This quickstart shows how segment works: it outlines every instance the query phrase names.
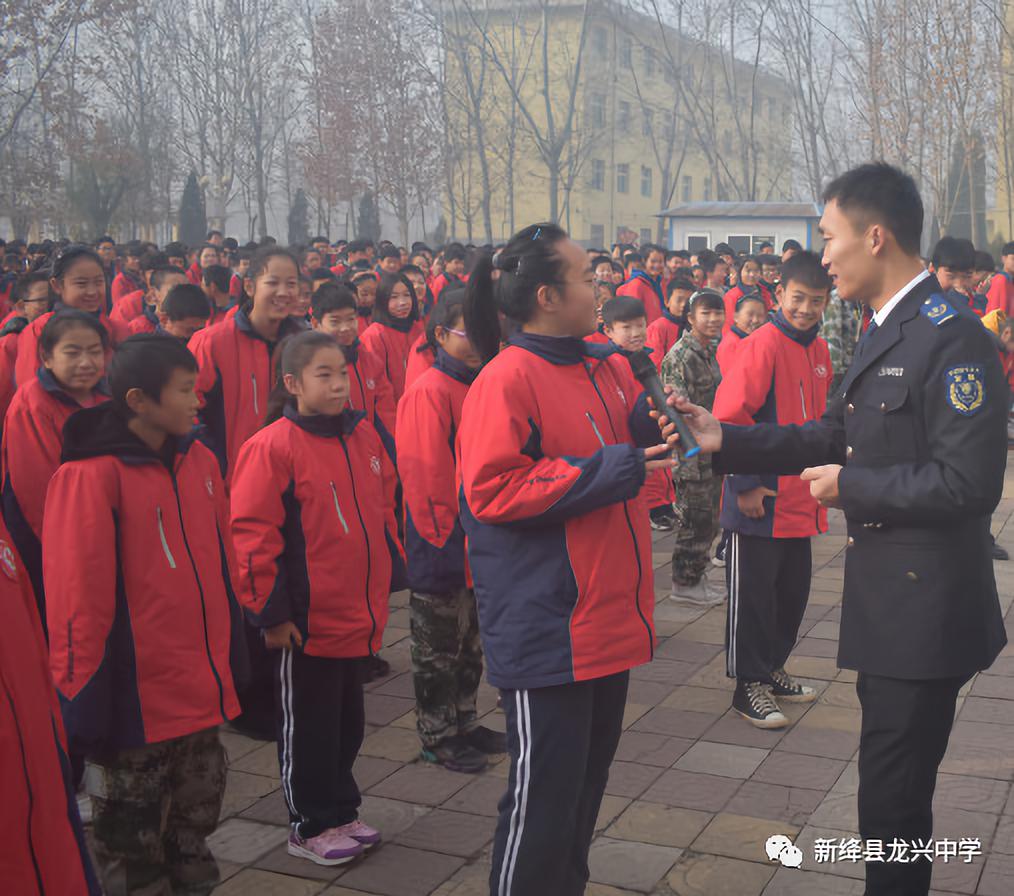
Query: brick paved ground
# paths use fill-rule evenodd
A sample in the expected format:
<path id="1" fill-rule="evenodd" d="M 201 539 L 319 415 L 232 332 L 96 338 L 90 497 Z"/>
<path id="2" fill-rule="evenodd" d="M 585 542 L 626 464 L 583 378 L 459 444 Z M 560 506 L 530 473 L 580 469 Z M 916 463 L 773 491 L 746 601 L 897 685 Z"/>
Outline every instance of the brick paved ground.
<path id="1" fill-rule="evenodd" d="M 762 732 L 749 726 L 729 711 L 731 685 L 723 673 L 724 606 L 692 615 L 668 602 L 670 537 L 655 540 L 658 659 L 632 673 L 624 735 L 611 774 L 592 850 L 590 896 L 648 894 L 693 896 L 850 896 L 862 893 L 860 864 L 815 864 L 810 846 L 815 838 L 856 836 L 856 756 L 859 720 L 853 673 L 837 669 L 835 661 L 843 567 L 842 518 L 835 516 L 831 534 L 815 541 L 813 586 L 798 645 L 787 669 L 819 689 L 817 703 L 785 707 L 794 724 L 784 731 Z M 286 815 L 279 787 L 275 747 L 223 732 L 230 759 L 229 783 L 221 824 L 212 841 L 225 879 L 216 893 L 226 896 L 364 896 L 485 896 L 495 812 L 506 774 L 505 760 L 478 777 L 459 775 L 417 761 L 405 593 L 394 596 L 384 655 L 392 664 L 392 677 L 369 687 L 367 737 L 356 771 L 364 795 L 363 819 L 381 828 L 387 843 L 356 864 L 331 870 L 286 856 Z M 1008 647 L 987 674 L 980 675 L 962 692 L 949 749 L 941 770 L 935 805 L 936 837 L 979 837 L 984 854 L 973 861 L 935 865 L 933 892 L 1009 896 L 1014 888 L 1014 647 Z M 788 834 L 805 850 L 803 870 L 781 868 L 766 861 L 763 842 L 776 831 Z M 1014 553 L 1014 478 L 1011 474 L 993 525 L 999 541 Z M 1014 597 L 1014 562 L 995 566 L 1005 615 Z M 504 729 L 492 689 L 483 684 L 479 701 L 487 726 Z"/>

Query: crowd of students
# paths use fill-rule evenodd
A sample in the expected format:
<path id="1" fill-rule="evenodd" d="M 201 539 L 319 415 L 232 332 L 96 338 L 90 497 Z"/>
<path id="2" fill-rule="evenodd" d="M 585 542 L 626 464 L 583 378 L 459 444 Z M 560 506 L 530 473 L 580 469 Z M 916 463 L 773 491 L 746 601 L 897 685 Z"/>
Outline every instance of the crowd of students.
<path id="1" fill-rule="evenodd" d="M 290 817 L 289 853 L 325 865 L 351 861 L 379 842 L 382 834 L 359 817 L 361 798 L 352 769 L 365 732 L 364 683 L 391 673 L 381 656 L 390 593 L 410 589 L 411 654 L 421 758 L 458 772 L 479 772 L 498 754 L 510 753 L 511 766 L 494 845 L 491 893 L 581 893 L 587 878 L 588 845 L 620 732 L 629 668 L 653 658 L 651 529 L 674 532 L 671 599 L 699 612 L 727 601 L 726 673 L 737 682 L 731 706 L 755 727 L 787 726 L 779 701 L 812 701 L 816 693 L 784 671 L 809 595 L 811 537 L 826 530 L 826 515 L 796 476 L 716 476 L 707 455 L 681 459 L 669 426 L 660 431 L 628 359 L 647 350 L 666 384 L 729 423 L 799 424 L 821 417 L 868 321 L 838 295 L 819 258 L 792 241 L 742 257 L 723 244 L 694 254 L 651 246 L 585 250 L 552 224 L 532 225 L 497 247 L 328 241 L 287 249 L 267 241 L 242 247 L 213 230 L 204 245 L 9 243 L 1 247 L 0 411 L 3 415 L 0 580 L 13 614 L 2 633 L 3 716 L 18 738 L 4 740 L 5 821 L 24 850 L 4 878 L 62 892 L 161 892 L 159 886 L 207 893 L 218 878 L 206 838 L 215 829 L 226 782 L 220 724 L 277 743 L 281 782 Z M 949 302 L 969 305 L 1014 359 L 1014 242 L 1004 247 L 1002 270 L 965 240 L 943 237 L 928 262 Z M 475 700 L 483 670 L 502 698 L 507 734 L 480 724 Z M 78 803 L 92 815 L 97 877 L 77 823 Z"/>

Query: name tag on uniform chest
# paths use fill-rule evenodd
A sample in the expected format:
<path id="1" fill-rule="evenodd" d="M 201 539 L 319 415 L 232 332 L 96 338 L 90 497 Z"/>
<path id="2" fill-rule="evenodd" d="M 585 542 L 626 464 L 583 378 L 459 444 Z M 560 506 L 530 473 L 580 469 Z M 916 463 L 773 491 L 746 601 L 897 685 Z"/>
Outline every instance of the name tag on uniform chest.
<path id="1" fill-rule="evenodd" d="M 879 369 L 878 376 L 883 377 L 902 377 L 904 374 L 904 367 L 882 366 Z"/>

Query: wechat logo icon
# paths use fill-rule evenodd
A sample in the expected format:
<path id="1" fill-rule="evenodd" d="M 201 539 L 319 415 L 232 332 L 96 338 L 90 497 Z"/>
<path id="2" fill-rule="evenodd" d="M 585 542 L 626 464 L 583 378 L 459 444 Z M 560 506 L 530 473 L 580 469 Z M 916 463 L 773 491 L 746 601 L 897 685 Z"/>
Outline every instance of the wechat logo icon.
<path id="1" fill-rule="evenodd" d="M 779 861 L 784 867 L 797 868 L 801 867 L 803 856 L 802 851 L 792 843 L 790 839 L 783 835 L 773 835 L 766 840 L 766 853 L 770 861 Z"/>

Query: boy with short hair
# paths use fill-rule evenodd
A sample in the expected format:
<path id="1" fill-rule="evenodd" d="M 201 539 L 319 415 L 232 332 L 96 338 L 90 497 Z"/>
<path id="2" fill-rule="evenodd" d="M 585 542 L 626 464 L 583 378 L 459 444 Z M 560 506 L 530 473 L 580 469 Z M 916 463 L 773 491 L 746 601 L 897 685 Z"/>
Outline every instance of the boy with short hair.
<path id="1" fill-rule="evenodd" d="M 162 266 L 152 271 L 149 280 L 150 288 L 145 298 L 145 302 L 142 314 L 129 322 L 128 331 L 131 335 L 156 332 L 159 325 L 159 313 L 163 301 L 173 287 L 189 282 L 184 270 L 170 266 Z"/>
<path id="2" fill-rule="evenodd" d="M 632 296 L 618 296 L 603 303 L 601 312 L 604 334 L 624 359 L 617 364 L 620 375 L 633 381 L 633 376 L 628 360 L 630 355 L 645 350 L 648 328 L 644 308 L 640 301 Z M 649 508 L 650 524 L 653 529 L 660 531 L 672 531 L 676 522 L 673 506 L 675 496 L 671 477 L 667 470 L 658 470 L 647 474 L 643 488 L 644 498 Z M 638 389 L 632 381 L 631 386 L 635 393 Z"/>
<path id="3" fill-rule="evenodd" d="M 210 313 L 208 301 L 204 290 L 188 282 L 180 282 L 170 288 L 157 311 L 158 323 L 155 332 L 176 338 L 186 343 L 198 331 L 202 329 L 208 324 Z"/>
<path id="4" fill-rule="evenodd" d="M 649 324 L 646 336 L 646 345 L 651 351 L 656 366 L 660 371 L 662 362 L 673 345 L 678 341 L 685 326 L 685 308 L 690 297 L 696 290 L 696 286 L 690 278 L 681 273 L 672 279 L 668 285 L 665 305 L 659 318 Z"/>
<path id="5" fill-rule="evenodd" d="M 1005 244 L 1002 249 L 1002 270 L 992 277 L 987 295 L 987 313 L 1000 308 L 1008 317 L 1014 317 L 1014 240 Z"/>
<path id="6" fill-rule="evenodd" d="M 811 570 L 811 537 L 826 530 L 826 512 L 810 494 L 809 485 L 796 476 L 726 476 L 720 524 L 733 534 L 725 559 L 729 597 L 726 632 L 727 676 L 737 680 L 731 708 L 757 728 L 782 728 L 789 723 L 776 701 L 809 702 L 817 698 L 814 689 L 794 681 L 783 668 L 796 641 L 809 593 Z M 818 332 L 832 283 L 817 254 L 799 251 L 784 263 L 778 292 L 779 308 L 772 320 L 754 331 L 738 348 L 736 362 L 724 375 L 715 398 L 714 413 L 720 421 L 740 425 L 762 423 L 803 425 L 824 415 L 832 373 L 828 348 Z"/>
<path id="7" fill-rule="evenodd" d="M 50 646 L 50 668 L 61 699 L 70 752 L 81 754 L 93 763 L 86 772 L 86 786 L 93 803 L 95 851 L 107 893 L 166 892 L 209 893 L 219 879 L 218 868 L 205 840 L 216 828 L 225 787 L 226 764 L 217 726 L 239 713 L 231 668 L 241 660 L 241 615 L 231 587 L 232 553 L 224 488 L 214 455 L 192 437 L 192 425 L 199 403 L 195 390 L 197 364 L 182 342 L 154 335 L 139 335 L 124 341 L 113 357 L 108 378 L 113 400 L 75 413 L 64 427 L 63 463 L 49 484 L 43 530 L 43 564 L 49 628 L 62 634 Z"/>
<path id="8" fill-rule="evenodd" d="M 230 268 L 224 265 L 211 265 L 202 272 L 202 287 L 209 305 L 210 315 L 207 325 L 212 325 L 224 319 L 228 311 L 235 303 L 232 296 L 232 285 L 234 277 Z"/>
<path id="9" fill-rule="evenodd" d="M 617 289 L 617 296 L 630 296 L 641 301 L 649 325 L 661 317 L 665 299 L 662 288 L 662 278 L 665 268 L 665 252 L 661 247 L 650 245 L 645 247 L 643 267 L 632 264 L 629 279 Z"/>
<path id="10" fill-rule="evenodd" d="M 132 242 L 125 247 L 120 271 L 113 279 L 110 293 L 110 297 L 114 307 L 123 298 L 129 294 L 146 288 L 143 278 L 141 267 L 141 262 L 146 250 L 140 242 Z"/>
<path id="11" fill-rule="evenodd" d="M 709 289 L 717 290 L 724 293 L 729 272 L 729 263 L 720 255 L 714 252 L 702 252 L 699 258 L 700 266 L 704 274 L 704 286 Z"/>

